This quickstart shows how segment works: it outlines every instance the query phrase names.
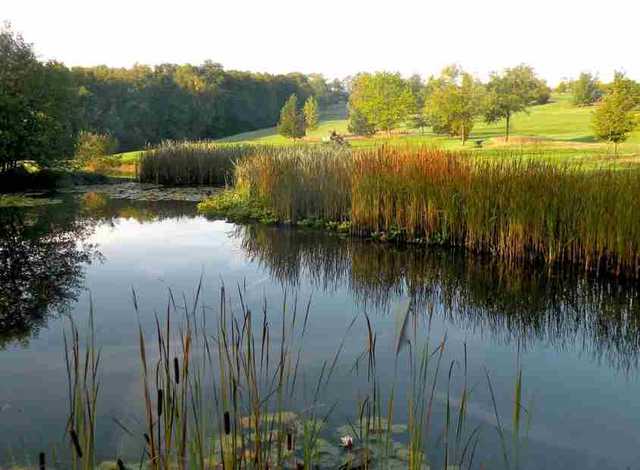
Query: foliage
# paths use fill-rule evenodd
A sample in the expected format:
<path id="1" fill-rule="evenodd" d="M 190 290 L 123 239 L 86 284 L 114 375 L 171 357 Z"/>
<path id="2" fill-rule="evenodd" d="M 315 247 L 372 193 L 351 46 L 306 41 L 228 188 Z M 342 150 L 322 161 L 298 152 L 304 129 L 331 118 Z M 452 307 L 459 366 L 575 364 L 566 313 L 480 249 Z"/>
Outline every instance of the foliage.
<path id="1" fill-rule="evenodd" d="M 476 118 L 483 111 L 484 89 L 481 83 L 455 65 L 444 69 L 438 79 L 430 84 L 430 92 L 425 103 L 425 112 L 431 122 L 436 123 L 440 132 L 445 131 L 452 135 L 461 136 L 463 146 L 474 125 Z"/>
<path id="2" fill-rule="evenodd" d="M 298 109 L 298 103 L 296 94 L 292 94 L 281 109 L 280 115 L 280 119 L 278 123 L 278 133 L 283 136 L 294 139 L 304 137 L 305 133 L 305 113 Z"/>
<path id="3" fill-rule="evenodd" d="M 77 96 L 71 75 L 63 65 L 55 62 L 42 63 L 38 61 L 31 45 L 25 42 L 21 35 L 13 32 L 8 24 L 0 29 L 0 123 L 0 172 L 16 167 L 20 160 L 33 160 L 42 165 L 49 165 L 55 161 L 71 156 L 74 150 L 75 140 L 78 127 Z"/>
<path id="4" fill-rule="evenodd" d="M 599 139 L 615 144 L 615 152 L 617 155 L 617 145 L 627 139 L 632 131 L 638 126 L 639 122 L 635 109 L 638 103 L 633 87 L 631 87 L 624 77 L 619 76 L 613 84 L 596 109 L 593 114 L 593 128 L 596 135 Z"/>
<path id="5" fill-rule="evenodd" d="M 410 88 L 398 73 L 379 72 L 372 74 L 366 73 L 358 74 L 353 81 L 349 103 L 350 111 L 356 111 L 362 114 L 375 129 L 389 132 L 409 117 L 415 106 L 415 101 Z"/>
<path id="6" fill-rule="evenodd" d="M 601 99 L 603 93 L 597 77 L 589 73 L 584 72 L 580 74 L 579 78 L 574 81 L 569 85 L 572 92 L 572 100 L 575 105 L 580 106 L 586 106 L 594 104 Z"/>
<path id="7" fill-rule="evenodd" d="M 367 120 L 363 113 L 356 109 L 350 108 L 349 115 L 348 127 L 347 128 L 350 133 L 356 135 L 369 137 L 375 134 L 375 126 Z"/>
<path id="8" fill-rule="evenodd" d="M 523 64 L 513 68 L 505 69 L 501 74 L 493 73 L 487 85 L 488 92 L 486 105 L 485 120 L 490 123 L 499 121 L 503 119 L 506 121 L 505 130 L 505 141 L 509 138 L 511 118 L 515 113 L 526 111 L 527 107 L 539 97 L 540 80 L 536 76 L 532 68 Z"/>
<path id="9" fill-rule="evenodd" d="M 92 159 L 110 155 L 116 152 L 118 147 L 117 139 L 110 135 L 106 134 L 98 134 L 86 131 L 81 131 L 78 135 L 78 140 L 75 155 L 75 159 L 81 162 L 85 162 Z"/>
<path id="10" fill-rule="evenodd" d="M 303 109 L 305 125 L 306 129 L 310 130 L 314 130 L 318 128 L 319 120 L 318 107 L 318 103 L 314 96 L 310 96 L 305 102 Z"/>

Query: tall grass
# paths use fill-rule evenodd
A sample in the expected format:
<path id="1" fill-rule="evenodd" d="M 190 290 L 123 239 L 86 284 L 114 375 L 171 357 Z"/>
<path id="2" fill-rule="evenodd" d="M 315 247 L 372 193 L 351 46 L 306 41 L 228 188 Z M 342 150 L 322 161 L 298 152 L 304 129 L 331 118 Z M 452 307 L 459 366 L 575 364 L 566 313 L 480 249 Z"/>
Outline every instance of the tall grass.
<path id="1" fill-rule="evenodd" d="M 255 153 L 257 146 L 248 144 L 239 144 L 233 145 L 216 143 L 212 141 L 180 142 L 166 141 L 156 147 L 149 148 L 141 154 L 137 169 L 137 177 L 140 182 L 168 185 L 221 185 L 231 182 L 233 175 L 235 163 L 245 156 Z"/>
<path id="2" fill-rule="evenodd" d="M 350 221 L 352 233 L 376 238 L 465 247 L 474 252 L 489 253 L 512 263 L 535 261 L 553 265 L 576 264 L 586 271 L 640 278 L 640 171 L 586 170 L 576 166 L 565 166 L 528 159 L 480 162 L 467 155 L 430 148 L 404 148 L 385 147 L 369 150 L 353 151 L 328 147 L 300 147 L 260 152 L 238 163 L 236 170 L 236 189 L 247 198 L 261 203 L 282 222 L 296 222 L 303 219 L 318 218 L 330 221 Z M 206 213 L 207 201 L 200 206 Z"/>

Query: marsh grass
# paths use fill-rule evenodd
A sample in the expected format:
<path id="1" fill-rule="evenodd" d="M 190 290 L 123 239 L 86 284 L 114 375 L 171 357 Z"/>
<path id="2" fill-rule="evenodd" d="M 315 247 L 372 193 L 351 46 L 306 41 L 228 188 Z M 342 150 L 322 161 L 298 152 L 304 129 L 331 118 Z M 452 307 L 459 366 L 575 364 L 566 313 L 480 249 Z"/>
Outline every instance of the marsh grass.
<path id="1" fill-rule="evenodd" d="M 184 185 L 206 185 L 211 186 L 228 184 L 232 182 L 235 163 L 244 157 L 255 153 L 258 146 L 249 144 L 237 144 L 233 145 L 217 143 L 209 141 L 179 142 L 167 141 L 156 147 L 152 147 L 141 153 L 136 167 L 137 177 L 140 182 L 177 186 Z"/>
<path id="2" fill-rule="evenodd" d="M 378 239 L 464 247 L 473 252 L 497 255 L 509 264 L 531 262 L 552 265 L 575 265 L 588 272 L 612 274 L 616 276 L 640 277 L 640 200 L 640 171 L 607 169 L 585 170 L 576 165 L 564 166 L 528 158 L 478 161 L 466 154 L 425 147 L 386 147 L 356 151 L 325 146 L 302 146 L 295 148 L 272 148 L 237 163 L 235 191 L 242 196 L 243 204 L 258 204 L 271 214 L 270 221 L 298 224 L 306 220 L 321 220 L 320 226 L 346 225 L 352 234 Z M 216 197 L 202 203 L 200 209 L 206 214 L 215 204 Z"/>

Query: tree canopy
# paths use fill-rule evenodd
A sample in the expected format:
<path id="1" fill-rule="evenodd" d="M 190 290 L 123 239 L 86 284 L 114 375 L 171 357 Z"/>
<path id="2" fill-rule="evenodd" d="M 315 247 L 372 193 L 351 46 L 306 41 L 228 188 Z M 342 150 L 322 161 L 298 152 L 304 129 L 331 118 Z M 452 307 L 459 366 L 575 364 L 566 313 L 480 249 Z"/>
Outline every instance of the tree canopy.
<path id="1" fill-rule="evenodd" d="M 349 102 L 350 110 L 359 112 L 366 120 L 378 130 L 389 132 L 409 117 L 415 106 L 415 100 L 410 88 L 407 83 L 398 73 L 379 72 L 373 74 L 363 73 L 356 76 L 351 85 L 351 92 Z"/>
<path id="2" fill-rule="evenodd" d="M 598 106 L 593 115 L 592 124 L 596 136 L 601 140 L 614 144 L 616 154 L 618 144 L 627 140 L 631 132 L 638 126 L 639 122 L 636 110 L 640 102 L 640 96 L 638 93 L 638 85 L 621 74 L 616 74 L 616 77 Z"/>
<path id="3" fill-rule="evenodd" d="M 536 76 L 532 67 L 523 64 L 515 67 L 506 69 L 501 73 L 493 73 L 487 85 L 487 97 L 485 115 L 485 119 L 489 124 L 505 119 L 505 140 L 509 139 L 511 119 L 514 113 L 526 111 L 529 106 L 537 101 L 540 95 L 541 80 Z"/>
<path id="4" fill-rule="evenodd" d="M 8 24 L 0 28 L 0 124 L 0 172 L 15 167 L 20 160 L 32 160 L 42 164 L 47 164 L 73 155 L 79 125 L 77 101 L 77 91 L 70 73 L 63 65 L 55 62 L 42 63 L 38 61 L 30 44 L 26 43 L 20 35 L 13 32 Z"/>

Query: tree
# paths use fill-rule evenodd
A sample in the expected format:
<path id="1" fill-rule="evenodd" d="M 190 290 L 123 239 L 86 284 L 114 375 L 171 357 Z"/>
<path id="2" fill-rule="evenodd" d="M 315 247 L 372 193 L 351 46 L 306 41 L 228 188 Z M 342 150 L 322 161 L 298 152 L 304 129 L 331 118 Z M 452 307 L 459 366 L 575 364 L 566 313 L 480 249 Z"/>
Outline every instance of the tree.
<path id="1" fill-rule="evenodd" d="M 603 93 L 597 77 L 589 73 L 584 72 L 580 74 L 578 79 L 571 83 L 572 99 L 573 103 L 578 106 L 586 106 L 591 105 L 601 99 Z"/>
<path id="2" fill-rule="evenodd" d="M 42 165 L 48 165 L 55 161 L 72 156 L 79 124 L 78 120 L 77 91 L 68 69 L 59 63 L 51 62 L 44 64 L 38 61 L 33 51 L 32 45 L 25 42 L 21 35 L 14 33 L 7 23 L 0 31 L 0 172 L 16 167 L 20 160 L 33 160 Z"/>
<path id="3" fill-rule="evenodd" d="M 76 148 L 75 159 L 82 163 L 87 162 L 92 159 L 110 155 L 116 152 L 119 144 L 115 138 L 107 134 L 98 134 L 86 131 L 81 131 L 78 136 L 78 140 Z"/>
<path id="4" fill-rule="evenodd" d="M 505 119 L 505 140 L 508 141 L 510 132 L 511 118 L 515 113 L 526 111 L 528 107 L 536 98 L 536 91 L 539 86 L 539 80 L 536 76 L 534 70 L 530 67 L 523 64 L 516 67 L 504 70 L 501 74 L 493 73 L 487 85 L 487 95 L 485 116 L 485 120 L 490 124 Z"/>
<path id="5" fill-rule="evenodd" d="M 440 131 L 461 137 L 463 146 L 473 127 L 476 117 L 480 115 L 483 109 L 484 97 L 484 89 L 481 83 L 457 66 L 449 66 L 443 70 L 439 78 L 431 82 L 431 90 L 428 98 L 425 103 L 425 114 L 429 115 L 431 121 L 437 125 Z"/>
<path id="6" fill-rule="evenodd" d="M 369 137 L 375 134 L 375 126 L 369 122 L 365 116 L 361 112 L 356 109 L 350 109 L 349 114 L 348 131 L 352 134 L 356 135 Z"/>
<path id="7" fill-rule="evenodd" d="M 374 74 L 363 73 L 356 76 L 351 85 L 351 93 L 349 102 L 351 111 L 358 111 L 371 124 L 378 130 L 389 132 L 399 124 L 408 118 L 414 105 L 414 100 L 410 88 L 398 73 L 379 72 Z"/>
<path id="8" fill-rule="evenodd" d="M 422 134 L 425 128 L 429 125 L 428 117 L 425 113 L 425 109 L 426 88 L 421 77 L 415 73 L 409 78 L 407 82 L 413 97 L 413 107 L 408 120 L 407 123 L 410 128 L 419 130 Z"/>
<path id="9" fill-rule="evenodd" d="M 310 130 L 314 130 L 318 128 L 319 120 L 318 107 L 318 103 L 314 97 L 310 96 L 306 101 L 303 108 L 304 118 L 306 128 Z"/>
<path id="10" fill-rule="evenodd" d="M 614 153 L 617 155 L 618 144 L 627 140 L 631 132 L 638 126 L 639 122 L 635 110 L 638 105 L 637 97 L 627 81 L 623 76 L 618 76 L 605 96 L 594 112 L 592 118 L 592 126 L 597 137 L 601 140 L 609 142 L 614 144 Z"/>
<path id="11" fill-rule="evenodd" d="M 299 111 L 297 103 L 298 103 L 296 94 L 292 94 L 281 109 L 280 118 L 278 125 L 278 133 L 283 136 L 295 139 L 303 137 L 305 134 L 305 125 L 304 114 Z"/>

